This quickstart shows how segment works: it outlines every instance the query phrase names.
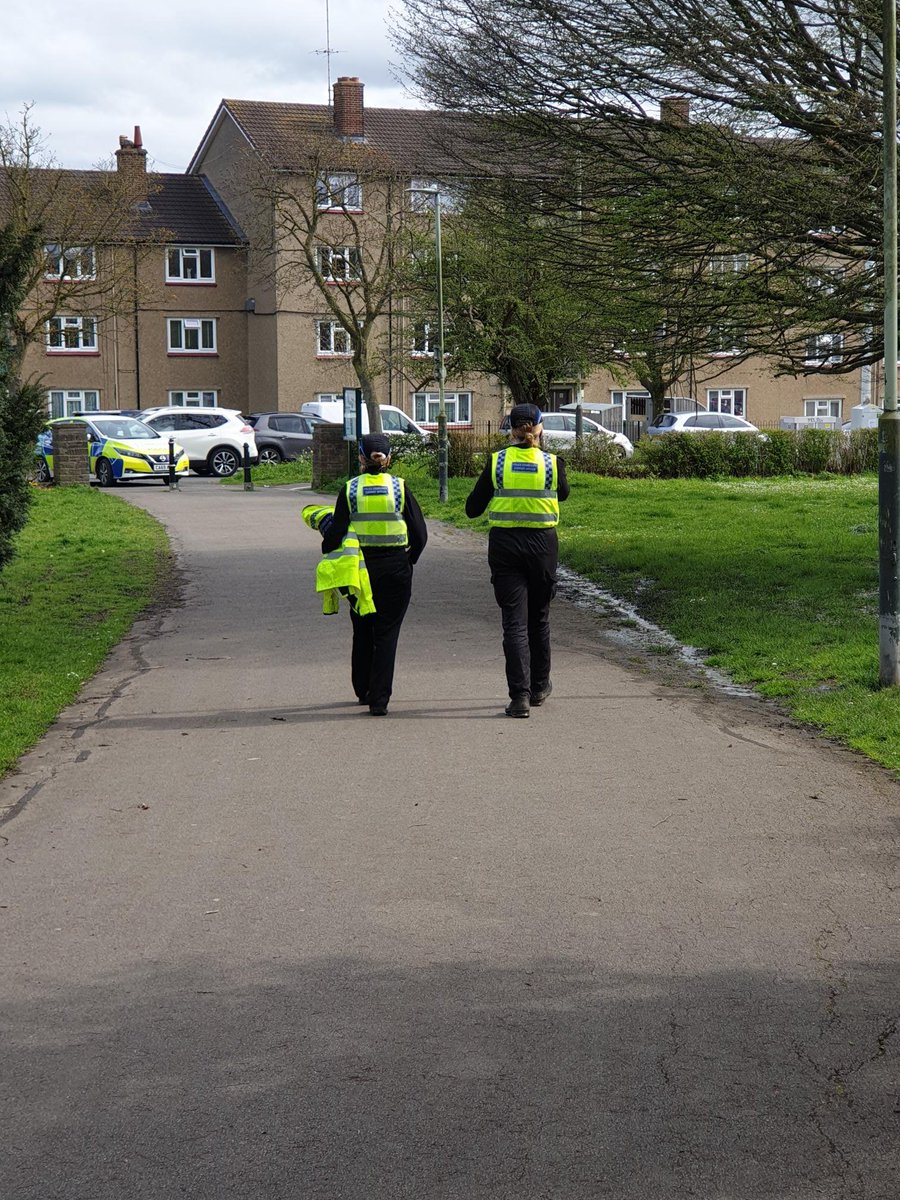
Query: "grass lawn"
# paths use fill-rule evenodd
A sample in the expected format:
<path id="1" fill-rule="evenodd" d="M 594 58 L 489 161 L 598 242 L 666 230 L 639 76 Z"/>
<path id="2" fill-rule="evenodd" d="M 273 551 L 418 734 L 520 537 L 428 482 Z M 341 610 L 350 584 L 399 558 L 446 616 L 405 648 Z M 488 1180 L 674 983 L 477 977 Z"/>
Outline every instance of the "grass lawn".
<path id="1" fill-rule="evenodd" d="M 878 688 L 877 479 L 873 476 L 721 480 L 622 480 L 575 474 L 560 526 L 561 558 L 566 565 L 633 604 L 641 614 L 703 652 L 709 662 L 765 695 L 778 698 L 788 712 L 900 772 L 900 690 Z M 486 521 L 467 522 L 462 507 L 473 480 L 450 479 L 450 503 L 438 504 L 436 482 L 412 470 L 405 472 L 427 515 L 487 529 Z"/>
<path id="2" fill-rule="evenodd" d="M 101 664 L 110 650 L 127 632 L 137 615 L 152 602 L 169 569 L 168 544 L 163 528 L 144 511 L 110 495 L 85 487 L 37 490 L 28 523 L 18 540 L 18 554 L 0 576 L 0 775 L 29 747 L 33 745 Z"/>

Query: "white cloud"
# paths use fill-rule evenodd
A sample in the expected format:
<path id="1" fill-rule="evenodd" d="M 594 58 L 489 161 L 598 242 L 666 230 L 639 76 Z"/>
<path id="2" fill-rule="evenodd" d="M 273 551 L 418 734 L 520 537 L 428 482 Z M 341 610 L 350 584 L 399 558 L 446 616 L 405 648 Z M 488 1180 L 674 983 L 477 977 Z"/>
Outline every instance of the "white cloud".
<path id="1" fill-rule="evenodd" d="M 33 119 L 42 130 L 55 160 L 66 167 L 89 167 L 108 160 L 118 145 L 118 137 L 140 124 L 151 167 L 169 171 L 184 170 L 223 97 L 325 104 L 327 91 L 325 0 L 256 0 L 251 6 L 219 0 L 156 0 L 151 4 L 122 4 L 120 0 L 84 0 L 76 6 L 57 0 L 43 0 L 37 19 L 33 4 L 6 0 L 0 60 L 0 117 L 14 119 L 24 103 L 34 102 Z M 363 79 L 367 105 L 409 108 L 415 103 L 392 77 L 390 64 L 395 55 L 387 33 L 388 0 L 330 0 L 331 75 L 352 74 Z"/>

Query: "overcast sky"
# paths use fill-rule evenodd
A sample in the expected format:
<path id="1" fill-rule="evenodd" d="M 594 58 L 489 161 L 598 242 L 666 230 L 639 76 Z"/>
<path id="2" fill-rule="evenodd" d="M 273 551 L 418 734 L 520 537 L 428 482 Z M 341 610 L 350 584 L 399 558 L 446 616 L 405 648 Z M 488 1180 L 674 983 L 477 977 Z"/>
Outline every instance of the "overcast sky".
<path id="1" fill-rule="evenodd" d="M 184 171 L 222 97 L 289 102 L 326 103 L 328 87 L 326 48 L 326 0 L 255 0 L 239 4 L 229 0 L 80 0 L 76 3 L 53 0 L 2 0 L 3 31 L 0 37 L 0 118 L 15 120 L 26 102 L 34 102 L 32 117 L 43 133 L 57 165 L 84 169 L 108 160 L 118 146 L 118 138 L 140 124 L 151 170 Z M 377 107 L 411 107 L 420 104 L 396 80 L 397 55 L 386 33 L 388 10 L 400 0 L 329 0 L 332 82 L 339 75 L 358 75 L 365 84 L 365 104 Z"/>

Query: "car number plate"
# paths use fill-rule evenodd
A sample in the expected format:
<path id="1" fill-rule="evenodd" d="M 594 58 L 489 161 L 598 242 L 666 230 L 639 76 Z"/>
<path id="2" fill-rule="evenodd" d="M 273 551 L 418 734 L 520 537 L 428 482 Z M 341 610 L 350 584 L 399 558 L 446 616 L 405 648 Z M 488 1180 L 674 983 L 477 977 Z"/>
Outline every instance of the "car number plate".
<path id="1" fill-rule="evenodd" d="M 154 463 L 152 465 L 154 471 L 167 471 L 169 464 L 165 463 Z"/>

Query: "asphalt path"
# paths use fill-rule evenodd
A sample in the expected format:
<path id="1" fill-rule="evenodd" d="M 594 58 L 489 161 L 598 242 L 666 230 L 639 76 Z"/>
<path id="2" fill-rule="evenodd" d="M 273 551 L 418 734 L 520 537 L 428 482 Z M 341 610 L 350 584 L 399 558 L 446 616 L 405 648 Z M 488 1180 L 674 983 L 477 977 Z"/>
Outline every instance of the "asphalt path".
<path id="1" fill-rule="evenodd" d="M 390 716 L 376 720 L 354 702 L 349 679 L 349 616 L 323 617 L 311 584 L 320 544 L 298 515 L 312 494 L 294 489 L 243 490 L 190 480 L 176 493 L 150 487 L 127 493 L 170 529 L 180 576 L 170 601 L 145 617 L 44 739 L 0 786 L 2 1200 L 167 1200 L 171 1197 L 321 1200 L 683 1200 L 897 1200 L 900 1121 L 897 844 L 900 787 L 876 766 L 793 727 L 764 703 L 725 697 L 660 657 L 664 672 L 617 641 L 606 619 L 561 600 L 554 605 L 554 696 L 527 721 L 506 719 L 499 623 L 480 535 L 432 525 L 402 637 Z"/>

